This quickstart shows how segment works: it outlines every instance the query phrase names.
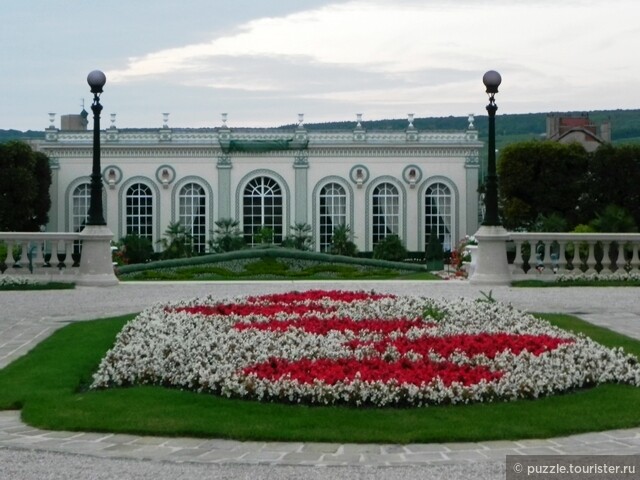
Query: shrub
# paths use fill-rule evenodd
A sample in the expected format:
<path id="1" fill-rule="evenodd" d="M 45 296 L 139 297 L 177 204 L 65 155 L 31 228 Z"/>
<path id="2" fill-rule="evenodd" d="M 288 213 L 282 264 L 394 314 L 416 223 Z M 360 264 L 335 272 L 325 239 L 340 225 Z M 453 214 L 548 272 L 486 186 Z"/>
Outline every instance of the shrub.
<path id="1" fill-rule="evenodd" d="M 208 244 L 213 252 L 220 253 L 240 250 L 246 247 L 245 241 L 239 228 L 239 221 L 229 218 L 222 218 L 215 222 L 216 229 L 211 232 L 215 237 L 209 240 Z"/>
<path id="2" fill-rule="evenodd" d="M 161 257 L 163 259 L 185 258 L 193 256 L 193 238 L 187 231 L 185 227 L 178 222 L 170 222 L 164 234 L 166 238 L 161 239 L 158 243 L 162 244 L 163 250 Z"/>
<path id="3" fill-rule="evenodd" d="M 331 254 L 348 256 L 356 256 L 358 252 L 355 244 L 351 239 L 351 230 L 349 226 L 344 224 L 334 227 L 330 251 Z"/>
<path id="4" fill-rule="evenodd" d="M 393 261 L 403 261 L 406 257 L 407 251 L 400 239 L 397 235 L 391 235 L 386 237 L 374 247 L 373 256 L 374 259 L 379 259 Z"/>
<path id="5" fill-rule="evenodd" d="M 590 222 L 590 226 L 597 232 L 609 232 L 622 233 L 637 232 L 637 227 L 634 218 L 628 210 L 617 205 L 609 204 L 601 213 L 597 213 L 595 219 Z"/>
<path id="6" fill-rule="evenodd" d="M 291 225 L 292 234 L 287 236 L 282 242 L 281 246 L 287 248 L 292 248 L 304 251 L 310 251 L 313 245 L 312 228 L 309 224 L 301 222 Z"/>
<path id="7" fill-rule="evenodd" d="M 121 256 L 123 264 L 128 264 L 145 263 L 151 259 L 154 253 L 151 241 L 147 237 L 142 237 L 136 234 L 130 234 L 120 239 L 119 255 Z"/>
<path id="8" fill-rule="evenodd" d="M 437 235 L 435 230 L 431 230 L 429 240 L 427 246 L 425 255 L 427 263 L 427 270 L 442 270 L 444 266 L 444 254 L 442 245 Z"/>
<path id="9" fill-rule="evenodd" d="M 264 245 L 272 245 L 274 241 L 274 232 L 272 228 L 266 227 L 262 227 L 257 234 L 254 235 L 254 243 Z"/>

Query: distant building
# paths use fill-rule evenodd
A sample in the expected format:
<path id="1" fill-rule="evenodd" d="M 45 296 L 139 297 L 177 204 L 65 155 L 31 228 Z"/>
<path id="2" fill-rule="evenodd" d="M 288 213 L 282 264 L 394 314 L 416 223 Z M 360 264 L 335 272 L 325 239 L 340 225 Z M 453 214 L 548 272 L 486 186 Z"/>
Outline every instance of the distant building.
<path id="1" fill-rule="evenodd" d="M 198 252 L 207 252 L 207 241 L 217 219 L 230 218 L 238 221 L 248 243 L 253 244 L 260 229 L 267 227 L 274 231 L 274 243 L 280 243 L 295 222 L 312 225 L 315 250 L 328 251 L 333 229 L 342 223 L 349 226 L 360 251 L 370 251 L 387 235 L 398 235 L 409 251 L 424 251 L 431 231 L 435 229 L 445 249 L 454 248 L 459 238 L 476 233 L 479 221 L 478 193 L 479 155 L 482 146 L 471 120 L 467 130 L 451 132 L 420 131 L 413 126 L 411 115 L 406 129 L 398 131 L 368 131 L 359 120 L 351 130 L 306 131 L 301 116 L 298 125 L 287 129 L 238 129 L 227 127 L 226 115 L 218 128 L 189 129 L 169 128 L 167 113 L 161 128 L 118 130 L 112 113 L 111 125 L 101 132 L 101 161 L 104 183 L 103 200 L 106 223 L 117 239 L 132 233 L 147 237 L 156 245 L 171 222 L 179 222 L 192 233 Z M 80 231 L 86 221 L 90 195 L 89 176 L 92 164 L 92 132 L 86 129 L 85 113 L 65 118 L 59 130 L 51 123 L 35 146 L 50 157 L 53 174 L 49 231 Z"/>
<path id="2" fill-rule="evenodd" d="M 547 115 L 547 128 L 546 135 L 547 139 L 565 144 L 579 142 L 589 152 L 595 151 L 601 144 L 611 142 L 611 129 L 610 122 L 604 122 L 599 125 L 594 124 L 586 113 L 575 115 L 569 115 L 554 113 Z"/>

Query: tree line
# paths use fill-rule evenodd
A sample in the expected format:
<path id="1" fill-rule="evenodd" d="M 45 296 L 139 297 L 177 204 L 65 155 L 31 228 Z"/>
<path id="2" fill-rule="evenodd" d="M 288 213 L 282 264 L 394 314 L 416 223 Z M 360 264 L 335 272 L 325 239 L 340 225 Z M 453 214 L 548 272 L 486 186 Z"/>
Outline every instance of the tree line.
<path id="1" fill-rule="evenodd" d="M 577 143 L 567 145 L 549 141 L 525 141 L 508 145 L 500 151 L 497 166 L 501 215 L 506 229 L 514 230 L 563 232 L 570 231 L 635 232 L 640 222 L 640 145 L 620 145 L 604 144 L 591 154 Z"/>
<path id="2" fill-rule="evenodd" d="M 37 231 L 44 225 L 48 224 L 48 216 L 51 205 L 49 190 L 52 179 L 49 158 L 43 153 L 35 151 L 27 144 L 18 140 L 0 144 L 0 207 L 0 231 Z"/>

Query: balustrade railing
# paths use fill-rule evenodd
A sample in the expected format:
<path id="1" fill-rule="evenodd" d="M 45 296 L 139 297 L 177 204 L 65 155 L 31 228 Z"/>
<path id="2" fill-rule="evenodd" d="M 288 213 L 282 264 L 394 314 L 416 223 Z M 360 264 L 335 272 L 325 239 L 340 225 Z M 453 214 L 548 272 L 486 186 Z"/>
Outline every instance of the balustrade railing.
<path id="1" fill-rule="evenodd" d="M 553 279 L 554 275 L 573 273 L 602 273 L 606 274 L 632 272 L 640 273 L 639 249 L 640 245 L 640 234 L 588 233 L 556 233 L 510 232 L 511 244 L 507 246 L 507 250 L 513 257 L 512 276 L 514 280 L 529 278 Z"/>
<path id="2" fill-rule="evenodd" d="M 0 232 L 0 276 L 25 276 L 37 281 L 74 282 L 79 272 L 81 243 L 81 237 L 80 233 Z"/>

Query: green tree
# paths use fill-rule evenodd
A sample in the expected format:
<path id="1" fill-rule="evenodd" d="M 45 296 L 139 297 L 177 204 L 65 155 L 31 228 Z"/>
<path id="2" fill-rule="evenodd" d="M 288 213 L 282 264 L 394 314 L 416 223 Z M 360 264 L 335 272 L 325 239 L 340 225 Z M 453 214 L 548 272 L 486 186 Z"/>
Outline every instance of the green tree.
<path id="1" fill-rule="evenodd" d="M 605 233 L 609 232 L 624 233 L 628 233 L 637 232 L 638 229 L 633 217 L 626 209 L 616 205 L 610 204 L 602 212 L 596 214 L 596 218 L 591 221 L 589 225 L 597 232 L 601 232 Z"/>
<path id="2" fill-rule="evenodd" d="M 499 189 L 503 222 L 507 229 L 532 229 L 540 215 L 546 218 L 554 214 L 566 219 L 567 228 L 572 228 L 580 219 L 580 212 L 578 208 L 585 187 L 588 162 L 588 153 L 578 143 L 566 145 L 550 141 L 526 141 L 508 145 L 500 153 L 497 168 L 499 179 Z"/>
<path id="3" fill-rule="evenodd" d="M 539 215 L 531 230 L 538 232 L 568 232 L 568 227 L 567 222 L 565 218 L 556 212 L 552 212 L 549 216 Z"/>
<path id="4" fill-rule="evenodd" d="M 157 243 L 160 243 L 163 249 L 161 256 L 162 259 L 186 258 L 193 256 L 193 239 L 185 227 L 180 224 L 180 222 L 170 222 L 164 233 L 164 237 Z"/>
<path id="5" fill-rule="evenodd" d="M 334 227 L 331 242 L 330 253 L 337 255 L 352 256 L 357 256 L 357 248 L 354 242 L 351 240 L 352 236 L 350 227 L 344 224 Z"/>
<path id="6" fill-rule="evenodd" d="M 305 251 L 311 250 L 313 245 L 312 228 L 309 224 L 302 222 L 298 222 L 291 226 L 292 233 L 285 238 L 282 243 L 282 247 L 292 248 Z"/>
<path id="7" fill-rule="evenodd" d="M 602 214 L 609 205 L 616 205 L 628 211 L 634 219 L 636 225 L 640 225 L 640 145 L 627 145 L 616 147 L 606 144 L 597 149 L 590 160 L 587 187 L 581 203 L 582 217 L 582 222 L 588 222 L 595 218 L 597 214 Z"/>
<path id="8" fill-rule="evenodd" d="M 46 155 L 40 152 L 34 152 L 35 162 L 35 166 L 34 170 L 36 183 L 37 194 L 34 203 L 34 215 L 31 222 L 31 229 L 38 230 L 42 225 L 46 225 L 49 220 L 49 212 L 51 208 L 50 188 L 52 180 L 52 174 L 49 159 Z"/>
<path id="9" fill-rule="evenodd" d="M 12 141 L 0 145 L 0 200 L 0 231 L 36 231 L 48 222 L 48 214 L 51 204 L 49 192 L 51 181 L 51 173 L 48 156 L 34 151 L 25 142 Z"/>
<path id="10" fill-rule="evenodd" d="M 227 252 L 239 250 L 245 248 L 246 244 L 240 230 L 238 221 L 230 218 L 222 218 L 215 222 L 216 227 L 212 233 L 214 237 L 208 241 L 211 250 L 217 253 Z"/>

